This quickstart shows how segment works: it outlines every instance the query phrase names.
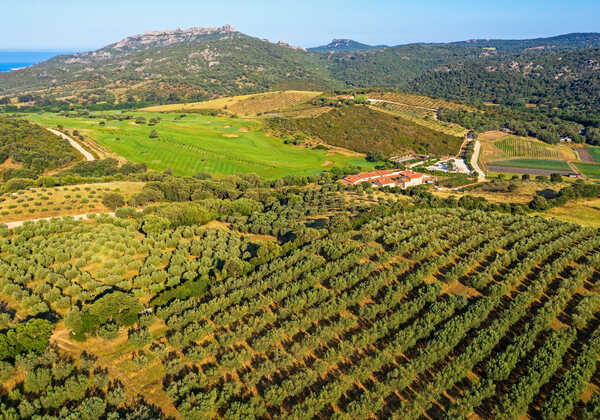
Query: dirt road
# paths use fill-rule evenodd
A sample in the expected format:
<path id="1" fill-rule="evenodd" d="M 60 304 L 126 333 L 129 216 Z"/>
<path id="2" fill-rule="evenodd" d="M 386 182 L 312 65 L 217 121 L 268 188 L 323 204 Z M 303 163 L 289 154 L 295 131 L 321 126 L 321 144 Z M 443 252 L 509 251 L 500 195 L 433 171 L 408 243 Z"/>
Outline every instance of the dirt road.
<path id="1" fill-rule="evenodd" d="M 485 182 L 486 180 L 485 172 L 479 167 L 478 163 L 478 159 L 480 151 L 481 145 L 479 141 L 475 139 L 475 144 L 472 157 L 471 158 L 471 162 L 470 162 L 473 169 L 477 172 L 478 176 L 478 182 Z"/>
<path id="2" fill-rule="evenodd" d="M 50 128 L 46 128 L 54 134 L 63 138 L 69 141 L 70 144 L 82 154 L 87 161 L 94 161 L 95 159 L 93 155 L 86 150 L 77 142 L 68 136 L 61 132 Z"/>

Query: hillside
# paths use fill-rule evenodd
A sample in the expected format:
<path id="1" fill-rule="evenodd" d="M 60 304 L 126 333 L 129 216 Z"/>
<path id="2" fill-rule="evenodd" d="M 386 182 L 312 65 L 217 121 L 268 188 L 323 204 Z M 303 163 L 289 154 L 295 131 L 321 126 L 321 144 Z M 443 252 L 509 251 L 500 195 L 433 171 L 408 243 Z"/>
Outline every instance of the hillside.
<path id="1" fill-rule="evenodd" d="M 51 133 L 40 126 L 24 120 L 0 116 L 0 173 L 5 181 L 10 178 L 21 177 L 36 177 L 46 170 L 60 168 L 81 159 L 81 155 L 64 139 Z"/>
<path id="2" fill-rule="evenodd" d="M 382 112 L 363 106 L 356 105 L 334 109 L 311 118 L 274 118 L 266 120 L 266 125 L 279 134 L 284 136 L 300 133 L 317 138 L 330 145 L 338 146 L 364 153 L 379 151 L 388 156 L 409 152 L 424 153 L 438 155 L 457 155 L 462 142 L 462 138 L 445 134 L 420 125 L 401 117 Z"/>
<path id="3" fill-rule="evenodd" d="M 376 50 L 319 52 L 319 56 L 334 78 L 349 87 L 377 87 L 396 88 L 406 86 L 410 81 L 428 71 L 441 66 L 447 66 L 467 60 L 481 61 L 493 57 L 500 57 L 530 51 L 540 55 L 544 54 L 548 51 L 563 51 L 587 48 L 600 45 L 600 34 L 592 33 L 588 34 L 567 34 L 556 37 L 527 40 L 473 40 L 449 43 L 436 43 L 428 44 L 420 43 L 410 44 Z"/>
<path id="4" fill-rule="evenodd" d="M 570 34 L 557 37 L 531 40 L 475 40 L 441 44 L 410 44 L 393 47 L 370 47 L 351 40 L 335 40 L 328 46 L 308 52 L 301 47 L 293 47 L 283 42 L 273 43 L 243 34 L 228 26 L 220 28 L 194 28 L 186 30 L 156 31 L 130 37 L 93 52 L 58 57 L 25 69 L 0 74 L 0 105 L 17 105 L 59 106 L 66 110 L 73 105 L 104 107 L 129 107 L 139 102 L 150 104 L 200 101 L 220 97 L 278 90 L 326 90 L 357 87 L 403 88 L 419 77 L 432 78 L 423 74 L 432 70 L 452 68 L 459 63 L 480 63 L 485 67 L 490 59 L 501 59 L 514 54 L 525 54 L 533 59 L 557 52 L 599 46 L 599 34 Z M 432 87 L 417 85 L 419 91 L 434 90 L 434 79 Z"/>
<path id="5" fill-rule="evenodd" d="M 89 104 L 139 101 L 153 103 L 168 101 L 173 102 L 184 100 L 202 100 L 216 97 L 289 88 L 321 88 L 335 85 L 326 72 L 319 69 L 317 59 L 302 50 L 282 44 L 275 44 L 245 35 L 227 26 L 220 28 L 194 28 L 187 30 L 152 32 L 127 38 L 97 51 L 69 56 L 60 56 L 23 70 L 0 74 L 0 96 L 17 94 L 27 91 L 34 91 L 33 96 L 17 98 L 19 102 L 49 103 L 63 97 L 69 102 Z"/>
<path id="6" fill-rule="evenodd" d="M 534 53 L 526 53 L 508 57 L 482 60 L 469 60 L 456 64 L 438 67 L 415 79 L 410 85 L 411 89 L 421 94 L 459 100 L 477 101 L 511 105 L 520 104 L 530 104 L 569 111 L 600 112 L 600 77 L 598 76 L 600 68 L 600 47 L 580 50 L 544 54 Z"/>
<path id="7" fill-rule="evenodd" d="M 365 44 L 349 39 L 333 39 L 329 44 L 312 48 L 308 48 L 309 52 L 337 51 L 347 51 L 366 50 L 388 48 L 386 45 L 373 46 Z"/>

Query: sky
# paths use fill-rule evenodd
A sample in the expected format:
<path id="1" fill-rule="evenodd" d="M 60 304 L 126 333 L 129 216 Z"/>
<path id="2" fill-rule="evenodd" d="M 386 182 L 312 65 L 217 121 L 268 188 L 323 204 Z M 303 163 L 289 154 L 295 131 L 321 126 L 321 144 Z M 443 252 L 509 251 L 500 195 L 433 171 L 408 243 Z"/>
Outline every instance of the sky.
<path id="1" fill-rule="evenodd" d="M 213 27 L 230 24 L 236 29 L 249 35 L 276 41 L 283 40 L 295 45 L 309 47 L 327 44 L 332 38 L 350 38 L 364 43 L 395 45 L 413 42 L 442 42 L 481 38 L 519 39 L 550 36 L 572 32 L 600 32 L 600 1 L 596 0 L 470 0 L 362 0 L 299 0 L 295 1 L 253 0 L 23 0 L 16 1 L 2 0 L 2 17 L 0 27 L 0 50 L 26 50 L 83 51 L 97 49 L 131 35 L 148 31 L 203 26 Z"/>

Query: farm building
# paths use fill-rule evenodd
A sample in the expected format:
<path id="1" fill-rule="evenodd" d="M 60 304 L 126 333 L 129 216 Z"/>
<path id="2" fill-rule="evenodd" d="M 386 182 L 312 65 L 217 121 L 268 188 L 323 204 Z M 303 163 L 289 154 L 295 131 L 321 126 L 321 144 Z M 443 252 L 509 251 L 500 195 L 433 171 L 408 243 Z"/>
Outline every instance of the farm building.
<path id="1" fill-rule="evenodd" d="M 367 182 L 371 183 L 374 187 L 397 187 L 406 188 L 432 182 L 434 178 L 428 175 L 407 170 L 380 170 L 382 171 L 365 172 L 354 175 L 348 175 L 339 182 L 349 185 L 358 185 Z"/>

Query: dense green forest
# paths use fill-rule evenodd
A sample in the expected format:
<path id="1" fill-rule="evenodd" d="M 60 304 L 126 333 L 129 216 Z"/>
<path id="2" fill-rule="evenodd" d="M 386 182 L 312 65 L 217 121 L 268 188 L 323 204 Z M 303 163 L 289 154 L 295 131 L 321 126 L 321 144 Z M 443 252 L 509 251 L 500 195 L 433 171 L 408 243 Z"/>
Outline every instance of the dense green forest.
<path id="1" fill-rule="evenodd" d="M 16 177 L 36 177 L 45 170 L 63 167 L 81 158 L 78 152 L 64 139 L 51 133 L 40 126 L 24 120 L 0 116 L 0 163 L 6 161 L 9 157 L 15 163 L 20 164 L 20 168 L 10 168 L 3 173 L 4 180 Z"/>
<path id="2" fill-rule="evenodd" d="M 479 112 L 471 112 L 463 110 L 440 109 L 438 117 L 441 121 L 452 122 L 477 132 L 482 132 L 494 130 L 508 129 L 520 136 L 531 136 L 550 143 L 558 143 L 561 137 L 568 137 L 579 143 L 600 144 L 600 130 L 594 126 L 586 126 L 570 120 L 568 116 L 520 107 L 503 107 L 483 106 Z"/>
<path id="3" fill-rule="evenodd" d="M 517 55 L 483 60 L 468 60 L 457 64 L 439 67 L 420 76 L 410 83 L 410 88 L 421 94 L 457 100 L 473 102 L 490 102 L 507 105 L 517 105 L 534 104 L 549 109 L 558 108 L 565 111 L 574 111 L 596 113 L 600 113 L 600 48 L 590 48 L 581 50 L 543 54 L 537 53 L 525 53 Z"/>
<path id="4" fill-rule="evenodd" d="M 451 155 L 456 154 L 460 147 L 462 139 L 433 130 L 397 116 L 374 110 L 361 105 L 339 107 L 315 117 L 291 119 L 281 118 L 275 118 L 267 120 L 268 127 L 283 136 L 299 133 L 320 139 L 326 143 L 365 153 L 378 151 L 388 155 L 401 152 L 413 152 L 440 155 Z"/>
<path id="5" fill-rule="evenodd" d="M 147 185 L 135 200 L 164 201 L 141 212 L 129 207 L 117 208 L 117 217 L 99 216 L 85 223 L 67 218 L 27 224 L 12 230 L 0 229 L 0 300 L 4 301 L 0 339 L 0 405 L 3 415 L 16 419 L 68 416 L 87 419 L 164 417 L 176 414 L 184 418 L 422 418 L 465 418 L 475 412 L 481 418 L 513 419 L 523 416 L 553 418 L 594 416 L 599 410 L 600 397 L 582 400 L 581 395 L 590 383 L 597 386 L 597 360 L 600 354 L 599 294 L 600 242 L 597 229 L 514 214 L 520 207 L 492 206 L 476 199 L 440 199 L 417 189 L 406 196 L 399 190 L 386 189 L 386 196 L 374 201 L 369 186 L 345 187 L 325 175 L 309 180 L 298 176 L 271 182 L 252 176 L 178 178 L 166 174 L 142 173 L 131 176 L 148 179 Z"/>

